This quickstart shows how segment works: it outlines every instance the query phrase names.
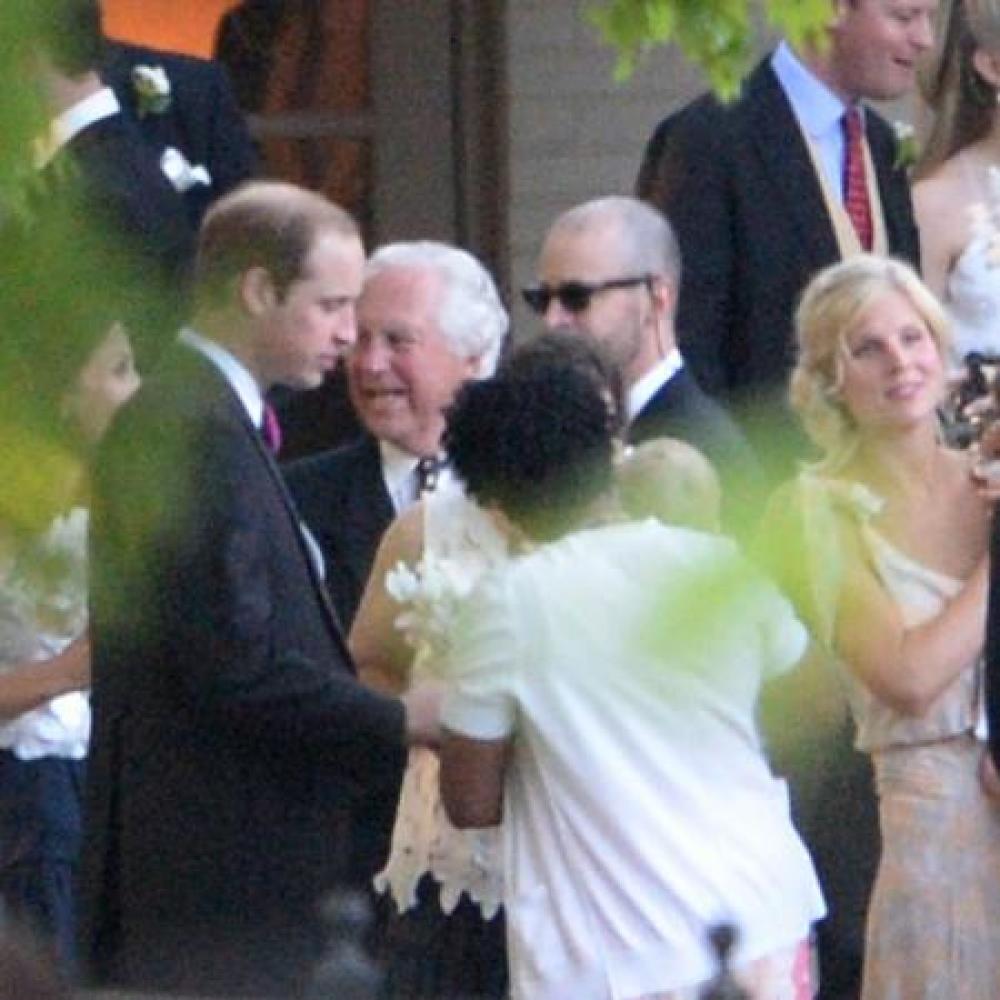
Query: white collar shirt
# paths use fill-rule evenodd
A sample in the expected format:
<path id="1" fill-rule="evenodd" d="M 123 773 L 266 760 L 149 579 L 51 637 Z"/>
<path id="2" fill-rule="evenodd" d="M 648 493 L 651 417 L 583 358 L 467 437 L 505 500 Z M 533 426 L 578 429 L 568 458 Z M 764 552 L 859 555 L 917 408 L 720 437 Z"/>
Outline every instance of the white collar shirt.
<path id="1" fill-rule="evenodd" d="M 628 393 L 627 406 L 627 415 L 629 423 L 633 421 L 661 388 L 684 366 L 680 351 L 675 347 L 670 352 L 633 384 Z"/>
<path id="2" fill-rule="evenodd" d="M 100 90 L 78 102 L 58 115 L 51 121 L 47 133 L 36 141 L 35 164 L 38 169 L 45 167 L 59 151 L 71 142 L 79 133 L 99 121 L 115 116 L 121 112 L 121 107 L 113 89 L 103 86 Z"/>

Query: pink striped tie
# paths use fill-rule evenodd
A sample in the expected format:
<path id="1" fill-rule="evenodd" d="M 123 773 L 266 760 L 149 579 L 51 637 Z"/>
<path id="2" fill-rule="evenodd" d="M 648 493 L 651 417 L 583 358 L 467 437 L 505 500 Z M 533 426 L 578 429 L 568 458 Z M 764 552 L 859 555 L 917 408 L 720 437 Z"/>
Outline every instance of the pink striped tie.
<path id="1" fill-rule="evenodd" d="M 282 441 L 282 434 L 279 421 L 275 410 L 269 403 L 265 403 L 263 413 L 261 434 L 266 445 L 273 455 L 277 455 L 280 449 Z"/>
<path id="2" fill-rule="evenodd" d="M 870 252 L 873 244 L 873 226 L 866 181 L 862 139 L 863 135 L 863 127 L 859 108 L 853 104 L 844 114 L 843 123 L 845 141 L 843 178 L 844 204 L 863 249 Z"/>

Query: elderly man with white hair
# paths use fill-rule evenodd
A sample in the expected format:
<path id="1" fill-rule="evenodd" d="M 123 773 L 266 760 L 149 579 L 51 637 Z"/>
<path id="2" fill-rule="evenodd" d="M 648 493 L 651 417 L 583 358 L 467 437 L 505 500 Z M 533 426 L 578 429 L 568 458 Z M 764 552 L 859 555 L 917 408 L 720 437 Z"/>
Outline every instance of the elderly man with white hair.
<path id="1" fill-rule="evenodd" d="M 464 380 L 492 375 L 508 326 L 508 318 L 492 279 L 481 263 L 465 250 L 439 243 L 424 241 L 389 244 L 377 250 L 367 262 L 363 291 L 358 304 L 358 338 L 347 360 L 350 397 L 366 433 L 354 443 L 290 464 L 286 470 L 286 479 L 303 518 L 317 539 L 325 559 L 327 586 L 345 631 L 350 628 L 381 536 L 392 520 L 430 487 L 446 487 L 452 479 L 440 447 L 445 409 Z"/>

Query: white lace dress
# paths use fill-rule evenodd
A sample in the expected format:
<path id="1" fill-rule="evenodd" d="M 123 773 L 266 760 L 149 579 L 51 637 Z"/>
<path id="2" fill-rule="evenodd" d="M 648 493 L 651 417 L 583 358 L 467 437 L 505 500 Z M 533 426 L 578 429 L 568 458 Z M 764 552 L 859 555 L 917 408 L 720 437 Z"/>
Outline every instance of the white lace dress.
<path id="1" fill-rule="evenodd" d="M 386 576 L 386 589 L 403 607 L 396 623 L 416 650 L 411 681 L 441 676 L 440 670 L 457 610 L 484 572 L 506 560 L 506 544 L 488 516 L 456 487 L 428 494 L 424 500 L 424 554 L 415 568 L 400 564 Z M 410 750 L 394 828 L 390 856 L 385 868 L 374 879 L 379 892 L 390 892 L 400 913 L 417 905 L 417 884 L 427 872 L 440 884 L 440 905 L 447 915 L 455 909 L 463 892 L 480 908 L 485 919 L 490 920 L 500 908 L 502 887 L 498 830 L 459 831 L 447 820 L 440 797 L 438 754 L 424 749 Z"/>

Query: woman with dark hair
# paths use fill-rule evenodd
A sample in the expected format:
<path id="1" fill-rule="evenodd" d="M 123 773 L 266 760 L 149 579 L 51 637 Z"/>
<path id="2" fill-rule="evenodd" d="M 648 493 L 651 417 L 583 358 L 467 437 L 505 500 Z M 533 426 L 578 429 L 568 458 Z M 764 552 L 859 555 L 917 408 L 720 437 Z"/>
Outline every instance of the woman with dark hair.
<path id="1" fill-rule="evenodd" d="M 440 787 L 446 810 L 459 828 L 501 823 L 512 997 L 518 1000 L 693 998 L 714 972 L 707 936 L 710 926 L 724 919 L 739 925 L 736 971 L 753 998 L 811 998 L 809 932 L 824 907 L 808 855 L 791 824 L 784 784 L 771 776 L 753 719 L 760 682 L 794 666 L 805 647 L 805 632 L 779 594 L 742 560 L 732 542 L 651 519 L 622 523 L 615 514 L 612 422 L 602 389 L 582 370 L 518 371 L 512 365 L 493 380 L 463 388 L 449 417 L 448 452 L 476 503 L 496 520 L 518 555 L 485 576 L 461 610 L 448 649 Z"/>
<path id="2" fill-rule="evenodd" d="M 458 831 L 446 820 L 437 787 L 438 760 L 433 751 L 414 751 L 403 785 L 388 863 L 375 880 L 378 890 L 391 895 L 398 912 L 388 922 L 382 938 L 388 997 L 427 998 L 457 994 L 499 998 L 508 995 L 501 906 L 502 882 L 496 830 Z M 455 613 L 482 573 L 506 560 L 509 545 L 492 520 L 456 483 L 446 480 L 398 518 L 383 535 L 349 640 L 364 682 L 395 693 L 406 689 L 418 678 L 439 677 Z M 505 363 L 504 370 L 536 373 L 538 377 L 567 366 L 579 369 L 596 384 L 619 422 L 622 410 L 619 372 L 596 343 L 571 334 L 553 334 L 522 344 Z"/>
<path id="3" fill-rule="evenodd" d="M 69 280 L 75 269 L 13 259 L 3 292 L 6 327 L 0 353 L 0 473 L 5 485 L 0 510 L 0 899 L 8 916 L 37 934 L 55 951 L 66 972 L 71 968 L 74 936 L 72 883 L 80 835 L 83 764 L 89 736 L 90 710 L 84 689 L 89 681 L 89 648 L 86 623 L 86 470 L 92 450 L 118 408 L 139 385 L 130 345 L 111 304 L 92 288 L 57 283 L 60 276 Z"/>

